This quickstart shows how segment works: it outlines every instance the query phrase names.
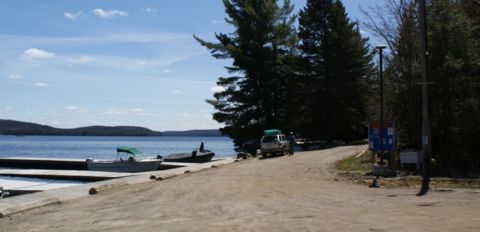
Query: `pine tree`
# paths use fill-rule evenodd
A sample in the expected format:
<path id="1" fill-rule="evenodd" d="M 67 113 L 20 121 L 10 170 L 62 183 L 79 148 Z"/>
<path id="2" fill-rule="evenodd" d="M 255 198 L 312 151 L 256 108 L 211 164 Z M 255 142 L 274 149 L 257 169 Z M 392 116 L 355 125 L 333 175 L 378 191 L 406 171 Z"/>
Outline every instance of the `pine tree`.
<path id="1" fill-rule="evenodd" d="M 442 172 L 450 174 L 468 175 L 468 170 L 477 170 L 480 166 L 480 158 L 475 147 L 480 139 L 480 106 L 479 89 L 480 81 L 479 77 L 480 65 L 480 48 L 478 39 L 475 39 L 475 28 L 472 22 L 464 12 L 457 1 L 449 0 L 434 0 L 429 6 L 429 34 L 430 46 L 429 50 L 430 56 L 430 78 L 433 83 L 430 93 L 432 118 L 432 153 L 437 160 Z"/>
<path id="2" fill-rule="evenodd" d="M 232 76 L 219 78 L 217 85 L 224 87 L 224 91 L 214 94 L 214 99 L 207 100 L 216 110 L 213 116 L 215 120 L 226 125 L 221 131 L 233 138 L 236 144 L 240 144 L 250 139 L 259 137 L 264 129 L 282 127 L 285 123 L 286 87 L 289 72 L 286 64 L 292 52 L 296 39 L 293 24 L 296 18 L 291 16 L 293 8 L 288 0 L 284 0 L 283 5 L 279 6 L 276 0 L 223 0 L 228 17 L 226 21 L 235 27 L 235 32 L 228 34 L 216 34 L 217 43 L 207 42 L 195 36 L 199 43 L 209 49 L 214 57 L 218 59 L 233 59 L 233 65 L 226 68 Z"/>
<path id="3" fill-rule="evenodd" d="M 366 117 L 365 106 L 365 80 L 372 70 L 371 56 L 365 39 L 361 36 L 357 24 L 350 21 L 340 0 L 307 0 L 307 6 L 299 13 L 299 38 L 301 42 L 300 49 L 303 54 L 304 67 L 302 71 L 307 78 L 309 88 L 305 90 L 307 92 L 305 100 L 307 106 L 303 116 L 305 126 L 311 130 L 305 131 L 306 135 L 313 138 L 330 140 L 335 139 L 349 140 L 365 136 L 365 121 Z"/>
<path id="4" fill-rule="evenodd" d="M 421 88 L 419 84 L 420 78 L 420 56 L 419 58 L 420 44 L 419 39 L 420 37 L 417 16 L 417 7 L 415 1 L 404 1 L 397 9 L 398 19 L 398 25 L 395 32 L 397 35 L 391 40 L 392 48 L 391 46 L 393 56 L 386 71 L 386 92 L 387 98 L 386 105 L 392 109 L 394 116 L 397 121 L 398 139 L 400 149 L 420 149 L 421 133 L 421 117 L 417 117 L 421 111 Z"/>

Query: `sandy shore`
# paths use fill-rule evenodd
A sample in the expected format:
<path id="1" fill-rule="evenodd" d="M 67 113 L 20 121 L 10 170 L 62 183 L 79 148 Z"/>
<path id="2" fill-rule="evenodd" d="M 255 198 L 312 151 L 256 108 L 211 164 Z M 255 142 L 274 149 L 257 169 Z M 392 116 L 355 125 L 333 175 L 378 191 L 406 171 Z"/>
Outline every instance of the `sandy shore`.
<path id="1" fill-rule="evenodd" d="M 458 190 L 454 192 L 433 192 L 425 197 L 415 197 L 416 189 L 403 188 L 391 189 L 372 189 L 359 185 L 336 181 L 332 166 L 335 161 L 364 150 L 365 146 L 348 146 L 326 150 L 297 153 L 293 156 L 287 156 L 261 160 L 254 159 L 200 172 L 183 175 L 169 179 L 119 188 L 62 204 L 48 206 L 0 219 L 0 231 L 480 231 L 480 193 L 472 190 Z"/>

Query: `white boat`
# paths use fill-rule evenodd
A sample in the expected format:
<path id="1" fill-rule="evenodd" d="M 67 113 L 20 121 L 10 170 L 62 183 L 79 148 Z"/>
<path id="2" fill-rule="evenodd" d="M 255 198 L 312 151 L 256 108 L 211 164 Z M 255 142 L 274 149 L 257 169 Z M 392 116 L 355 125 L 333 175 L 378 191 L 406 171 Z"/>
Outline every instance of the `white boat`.
<path id="1" fill-rule="evenodd" d="M 120 172 L 140 172 L 153 171 L 158 169 L 162 161 L 162 158 L 148 158 L 140 159 L 135 157 L 142 154 L 142 152 L 135 148 L 125 147 L 121 146 L 116 148 L 118 153 L 116 160 L 98 160 L 87 159 L 86 161 L 88 169 L 92 171 L 97 171 Z M 126 154 L 123 158 L 122 154 Z"/>

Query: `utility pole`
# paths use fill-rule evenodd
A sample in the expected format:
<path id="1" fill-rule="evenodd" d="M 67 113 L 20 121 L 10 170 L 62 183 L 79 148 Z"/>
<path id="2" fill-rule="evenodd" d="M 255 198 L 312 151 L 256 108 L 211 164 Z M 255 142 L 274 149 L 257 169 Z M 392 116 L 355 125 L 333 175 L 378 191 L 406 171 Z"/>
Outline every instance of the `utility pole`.
<path id="1" fill-rule="evenodd" d="M 421 46 L 421 73 L 422 79 L 421 83 L 422 89 L 422 142 L 423 164 L 423 171 L 422 186 L 420 191 L 416 196 L 422 196 L 427 194 L 429 190 L 429 185 L 431 174 L 431 133 L 429 113 L 428 98 L 428 59 L 427 28 L 425 0 L 419 0 L 419 22 L 420 26 Z"/>
<path id="2" fill-rule="evenodd" d="M 384 145 L 383 140 L 384 140 L 383 136 L 384 118 L 383 120 L 384 115 L 384 111 L 383 106 L 384 105 L 383 100 L 383 73 L 383 51 L 386 47 L 386 45 L 379 45 L 375 47 L 379 50 L 379 55 L 380 75 L 380 126 L 379 130 L 380 152 L 382 156 L 383 157 L 384 149 Z M 383 162 L 383 158 L 382 159 Z"/>

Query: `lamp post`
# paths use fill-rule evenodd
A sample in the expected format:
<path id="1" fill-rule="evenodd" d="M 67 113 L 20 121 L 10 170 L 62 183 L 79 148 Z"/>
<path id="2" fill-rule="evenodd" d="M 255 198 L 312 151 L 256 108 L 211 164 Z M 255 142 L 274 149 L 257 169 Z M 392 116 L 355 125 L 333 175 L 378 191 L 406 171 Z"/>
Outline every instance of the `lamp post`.
<path id="1" fill-rule="evenodd" d="M 384 124 L 383 119 L 384 114 L 383 103 L 383 51 L 386 47 L 386 45 L 379 45 L 375 47 L 379 50 L 379 56 L 380 76 L 380 125 L 379 132 L 380 152 L 382 156 L 384 152 L 383 133 L 383 128 Z M 383 162 L 383 157 L 382 160 Z"/>

